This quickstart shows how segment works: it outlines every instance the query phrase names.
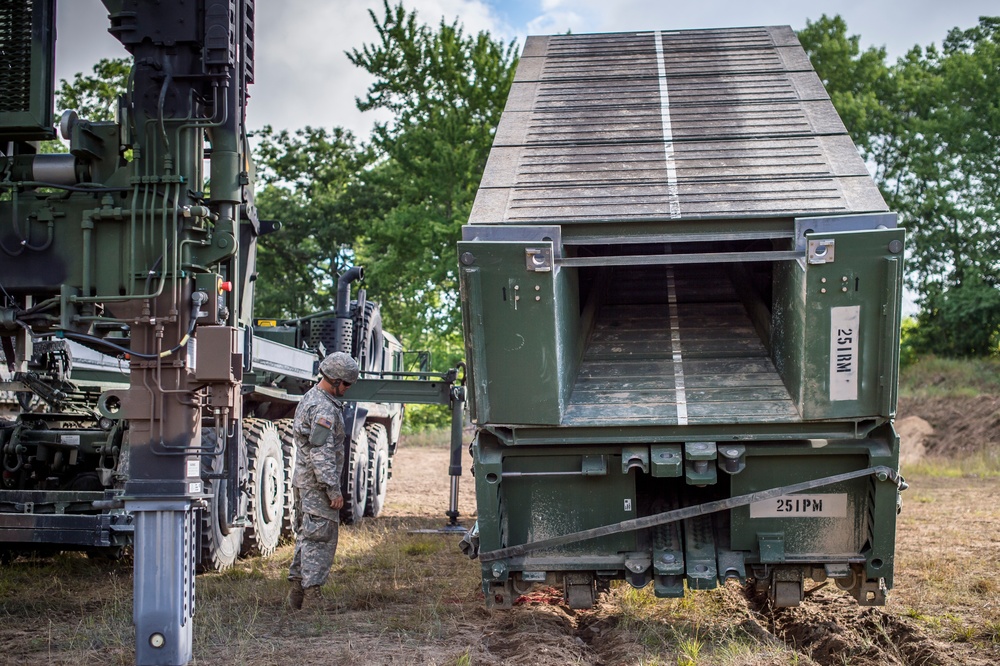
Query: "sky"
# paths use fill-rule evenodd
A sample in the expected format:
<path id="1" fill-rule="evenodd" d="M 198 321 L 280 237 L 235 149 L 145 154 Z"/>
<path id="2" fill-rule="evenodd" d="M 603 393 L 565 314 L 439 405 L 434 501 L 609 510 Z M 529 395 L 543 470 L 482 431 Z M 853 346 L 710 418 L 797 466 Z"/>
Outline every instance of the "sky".
<path id="1" fill-rule="evenodd" d="M 458 20 L 470 35 L 485 29 L 495 37 L 523 45 L 526 35 L 542 34 L 635 31 L 770 25 L 788 25 L 797 30 L 824 14 L 844 17 L 850 34 L 860 35 L 862 48 L 883 45 L 893 61 L 915 45 L 939 44 L 952 27 L 973 27 L 981 15 L 1000 15 L 1000 0 L 991 0 L 685 0 L 404 0 L 405 8 L 417 11 L 419 21 L 433 25 Z M 256 0 L 256 81 L 252 87 L 248 118 L 251 129 L 268 124 L 280 129 L 342 126 L 365 139 L 379 115 L 357 111 L 355 99 L 364 95 L 370 80 L 369 75 L 350 63 L 345 52 L 375 41 L 377 34 L 368 11 L 382 15 L 382 0 Z M 99 0 L 58 0 L 56 81 L 71 79 L 76 72 L 90 73 L 98 59 L 127 56 L 118 42 L 107 33 L 107 12 Z"/>

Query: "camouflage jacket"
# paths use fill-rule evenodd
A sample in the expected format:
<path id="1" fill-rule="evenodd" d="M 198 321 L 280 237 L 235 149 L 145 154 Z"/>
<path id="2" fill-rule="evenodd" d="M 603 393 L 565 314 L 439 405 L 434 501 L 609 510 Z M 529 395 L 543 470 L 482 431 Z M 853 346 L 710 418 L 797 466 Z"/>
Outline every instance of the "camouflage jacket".
<path id="1" fill-rule="evenodd" d="M 344 464 L 345 448 L 345 426 L 343 418 L 343 403 L 316 385 L 305 394 L 296 409 L 293 427 L 296 447 L 296 460 L 292 483 L 296 489 L 301 502 L 301 510 L 305 513 L 322 516 L 337 520 L 340 512 L 329 507 L 331 500 L 341 496 L 340 481 Z"/>

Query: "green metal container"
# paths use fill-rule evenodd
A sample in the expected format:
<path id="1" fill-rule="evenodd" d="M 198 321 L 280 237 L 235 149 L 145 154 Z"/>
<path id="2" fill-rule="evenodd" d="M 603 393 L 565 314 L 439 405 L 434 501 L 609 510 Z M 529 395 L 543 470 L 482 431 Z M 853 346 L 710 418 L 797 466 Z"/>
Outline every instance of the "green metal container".
<path id="1" fill-rule="evenodd" d="M 863 604 L 882 604 L 892 583 L 894 530 L 898 493 L 898 440 L 890 424 L 895 413 L 904 235 L 880 195 L 792 30 L 781 27 L 528 38 L 470 219 L 458 248 L 469 375 L 483 583 L 489 606 L 506 606 L 531 583 L 562 584 L 571 606 L 588 607 L 596 590 L 615 578 L 669 597 L 714 586 L 727 578 L 751 579 L 780 606 L 799 603 L 805 579 L 833 578 Z"/>

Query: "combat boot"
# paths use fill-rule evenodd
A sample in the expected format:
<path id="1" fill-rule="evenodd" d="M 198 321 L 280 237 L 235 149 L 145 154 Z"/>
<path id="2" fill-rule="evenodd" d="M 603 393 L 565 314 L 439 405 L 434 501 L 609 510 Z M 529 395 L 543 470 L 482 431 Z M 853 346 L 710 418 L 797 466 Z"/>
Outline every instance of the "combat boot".
<path id="1" fill-rule="evenodd" d="M 297 610 L 301 610 L 304 598 L 304 589 L 301 584 L 301 580 L 293 580 L 291 583 L 291 590 L 288 597 L 290 609 Z"/>
<path id="2" fill-rule="evenodd" d="M 303 597 L 305 606 L 315 609 L 324 607 L 324 602 L 321 587 L 317 585 L 303 588 Z"/>

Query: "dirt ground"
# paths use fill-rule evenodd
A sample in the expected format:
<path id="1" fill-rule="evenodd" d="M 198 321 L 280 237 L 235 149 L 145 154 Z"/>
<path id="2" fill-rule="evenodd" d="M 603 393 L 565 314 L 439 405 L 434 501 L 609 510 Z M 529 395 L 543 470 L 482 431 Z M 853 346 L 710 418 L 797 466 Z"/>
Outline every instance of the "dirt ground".
<path id="1" fill-rule="evenodd" d="M 324 607 L 293 613 L 284 608 L 284 575 L 292 549 L 285 545 L 271 561 L 249 561 L 228 574 L 199 576 L 194 664 L 427 664 L 542 665 L 709 664 L 763 666 L 800 664 L 874 666 L 964 664 L 978 666 L 1000 663 L 1000 483 L 997 478 L 920 473 L 910 477 L 898 523 L 895 585 L 884 608 L 862 608 L 834 586 L 812 589 L 801 607 L 773 610 L 752 592 L 732 583 L 718 590 L 694 593 L 682 600 L 655 600 L 649 592 L 618 585 L 589 611 L 573 611 L 563 604 L 558 590 L 540 589 L 522 597 L 511 611 L 487 612 L 479 586 L 479 566 L 457 553 L 458 536 L 418 533 L 442 526 L 448 502 L 448 451 L 441 447 L 407 447 L 404 443 L 397 455 L 384 516 L 359 528 L 345 528 Z M 92 570 L 86 559 L 68 561 L 83 574 L 33 576 L 22 557 L 0 581 L 0 663 L 22 664 L 133 663 L 131 620 L 131 570 L 126 564 Z M 925 455 L 963 456 L 996 444 L 998 400 L 976 399 L 966 405 L 903 402 L 900 417 L 920 415 L 932 428 L 924 431 Z M 466 525 L 476 515 L 472 479 L 466 475 L 461 486 L 459 509 Z M 101 589 L 88 586 L 87 578 L 103 580 Z"/>
<path id="2" fill-rule="evenodd" d="M 442 623 L 438 633 L 420 641 L 395 637 L 391 649 L 383 643 L 384 635 L 363 613 L 344 618 L 344 624 L 358 629 L 349 633 L 349 652 L 335 657 L 329 652 L 331 639 L 342 645 L 343 638 L 321 636 L 294 648 L 297 661 L 320 663 L 556 665 L 567 664 L 615 665 L 622 664 L 802 664 L 871 666 L 950 665 L 988 666 L 1000 662 L 1000 587 L 994 574 L 1000 562 L 1000 486 L 995 479 L 926 477 L 914 479 L 898 523 L 896 585 L 885 608 L 860 608 L 851 597 L 831 587 L 815 591 L 800 607 L 774 610 L 749 591 L 733 584 L 710 593 L 696 593 L 684 602 L 652 602 L 671 605 L 672 611 L 660 623 L 685 623 L 702 615 L 688 607 L 702 602 L 715 607 L 712 616 L 704 621 L 701 640 L 706 643 L 694 660 L 650 640 L 644 624 L 622 604 L 621 594 L 612 593 L 591 611 L 572 611 L 562 603 L 559 591 L 543 589 L 521 598 L 512 611 L 490 613 L 482 609 L 482 595 L 475 592 L 453 602 L 463 608 L 460 621 Z M 428 508 L 446 506 L 447 496 L 438 480 L 447 463 L 444 451 L 429 449 L 400 450 L 398 482 L 388 512 L 400 518 L 426 515 Z M 713 648 L 732 643 L 732 627 L 755 639 L 762 648 L 743 654 L 713 654 Z M 467 517 L 475 512 L 469 478 L 462 489 L 460 509 Z"/>
<path id="3" fill-rule="evenodd" d="M 898 520 L 895 587 L 885 608 L 861 608 L 849 595 L 827 587 L 815 591 L 797 608 L 771 609 L 757 595 L 732 584 L 714 593 L 720 616 L 766 644 L 780 645 L 789 651 L 766 657 L 759 654 L 716 662 L 705 651 L 704 663 L 857 665 L 861 666 L 957 665 L 982 666 L 1000 663 L 1000 585 L 995 574 L 1000 562 L 1000 483 L 997 479 L 924 475 L 912 479 Z M 470 664 L 627 664 L 660 663 L 641 642 L 641 637 L 624 627 L 620 604 L 604 602 L 592 611 L 572 611 L 561 603 L 557 592 L 532 594 L 510 613 L 483 615 L 483 622 L 457 639 L 470 645 Z M 925 442 L 929 453 L 958 457 L 997 444 L 996 420 L 1000 418 L 1000 400 L 972 399 L 965 406 L 944 400 L 919 405 L 926 421 L 937 426 Z M 427 465 L 427 473 L 440 466 L 433 451 L 419 450 L 404 453 L 409 472 Z M 441 495 L 431 482 L 417 492 Z M 463 512 L 473 510 L 472 497 Z M 676 663 L 686 663 L 683 654 Z"/>
<path id="4" fill-rule="evenodd" d="M 709 603 L 717 605 L 713 622 L 738 627 L 765 646 L 742 656 L 712 655 L 711 644 L 692 659 L 681 649 L 670 663 L 869 665 L 985 665 L 1000 663 L 1000 585 L 994 575 L 1000 562 L 1000 485 L 995 478 L 939 477 L 929 475 L 912 478 L 898 522 L 895 587 L 885 608 L 860 608 L 850 596 L 829 587 L 815 591 L 797 608 L 772 610 L 750 591 L 731 585 L 712 593 Z M 552 664 L 629 664 L 666 663 L 617 598 L 604 599 L 593 611 L 572 611 L 562 604 L 557 590 L 543 590 L 523 598 L 511 612 L 491 614 L 477 608 L 468 620 L 442 635 L 438 649 L 428 646 L 391 655 L 373 645 L 375 657 L 359 639 L 352 653 L 363 661 L 392 663 Z M 924 437 L 925 456 L 958 457 L 996 446 L 1000 412 L 1000 399 L 981 397 L 965 400 L 945 399 L 902 402 L 899 417 L 918 416 L 931 427 Z M 418 515 L 424 507 L 445 505 L 448 499 L 438 480 L 445 463 L 444 452 L 426 448 L 400 451 L 398 484 L 388 511 L 396 516 Z M 471 478 L 462 487 L 460 509 L 466 517 L 474 513 Z M 717 635 L 711 628 L 704 633 L 707 642 Z M 324 654 L 321 640 L 314 656 Z"/>

